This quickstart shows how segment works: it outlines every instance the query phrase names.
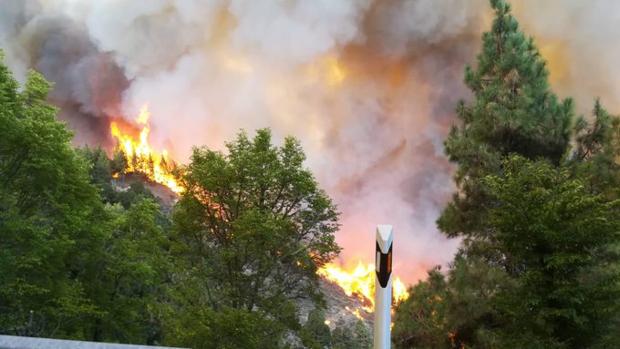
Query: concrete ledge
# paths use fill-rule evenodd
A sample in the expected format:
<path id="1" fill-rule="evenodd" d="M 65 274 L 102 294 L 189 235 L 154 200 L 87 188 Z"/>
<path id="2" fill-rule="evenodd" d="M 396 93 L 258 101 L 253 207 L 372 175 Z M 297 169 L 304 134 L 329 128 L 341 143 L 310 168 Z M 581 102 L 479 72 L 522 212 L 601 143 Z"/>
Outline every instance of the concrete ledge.
<path id="1" fill-rule="evenodd" d="M 50 339 L 45 338 L 25 337 L 0 335 L 0 349 L 182 349 L 178 348 L 140 345 L 120 344 L 81 341 Z"/>

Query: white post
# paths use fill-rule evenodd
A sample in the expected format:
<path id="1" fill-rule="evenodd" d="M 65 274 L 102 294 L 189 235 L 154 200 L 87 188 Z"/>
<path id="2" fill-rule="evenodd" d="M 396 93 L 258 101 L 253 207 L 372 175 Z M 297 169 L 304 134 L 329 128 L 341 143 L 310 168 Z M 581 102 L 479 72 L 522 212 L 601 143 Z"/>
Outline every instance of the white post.
<path id="1" fill-rule="evenodd" d="M 389 349 L 391 345 L 391 336 L 390 332 L 391 318 L 392 282 L 392 253 L 393 233 L 391 225 L 378 225 L 376 233 L 376 255 L 375 264 L 376 268 L 375 291 L 375 306 L 374 329 L 374 349 Z"/>

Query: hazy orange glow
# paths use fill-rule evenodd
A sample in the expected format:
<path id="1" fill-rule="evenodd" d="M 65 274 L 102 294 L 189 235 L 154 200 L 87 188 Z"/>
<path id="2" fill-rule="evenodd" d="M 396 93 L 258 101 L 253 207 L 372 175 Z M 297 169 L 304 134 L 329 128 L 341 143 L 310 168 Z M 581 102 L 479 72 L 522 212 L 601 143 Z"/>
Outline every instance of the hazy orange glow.
<path id="1" fill-rule="evenodd" d="M 116 139 L 118 148 L 124 155 L 126 159 L 126 164 L 125 173 L 138 173 L 146 176 L 149 180 L 166 186 L 176 193 L 182 192 L 183 188 L 178 182 L 172 173 L 173 163 L 169 158 L 166 149 L 159 152 L 155 151 L 149 144 L 149 135 L 150 131 L 149 122 L 150 114 L 147 107 L 143 106 L 136 120 L 138 127 L 130 125 L 125 125 L 116 121 L 111 122 L 110 127 L 111 135 Z M 116 173 L 113 177 L 117 178 L 120 174 Z"/>
<path id="2" fill-rule="evenodd" d="M 361 300 L 364 305 L 364 309 L 369 312 L 374 311 L 375 268 L 373 264 L 364 265 L 359 261 L 355 269 L 347 270 L 335 264 L 330 263 L 319 269 L 317 273 L 340 286 L 348 296 L 354 296 Z M 393 279 L 393 302 L 398 303 L 407 299 L 409 294 L 405 285 L 398 276 Z"/>
<path id="3" fill-rule="evenodd" d="M 549 72 L 549 80 L 552 85 L 560 85 L 566 80 L 569 74 L 569 64 L 566 59 L 567 56 L 564 42 L 556 41 L 544 41 L 544 39 L 540 45 L 540 53 L 546 61 Z"/>
<path id="4" fill-rule="evenodd" d="M 330 57 L 326 59 L 327 69 L 327 80 L 329 84 L 333 86 L 338 85 L 342 83 L 346 77 L 346 72 L 345 68 L 339 60 L 335 57 Z"/>
<path id="5" fill-rule="evenodd" d="M 349 72 L 341 58 L 331 55 L 327 55 L 306 66 L 304 71 L 309 81 L 315 82 L 319 81 L 323 83 L 328 87 L 335 88 L 341 86 L 349 76 Z"/>

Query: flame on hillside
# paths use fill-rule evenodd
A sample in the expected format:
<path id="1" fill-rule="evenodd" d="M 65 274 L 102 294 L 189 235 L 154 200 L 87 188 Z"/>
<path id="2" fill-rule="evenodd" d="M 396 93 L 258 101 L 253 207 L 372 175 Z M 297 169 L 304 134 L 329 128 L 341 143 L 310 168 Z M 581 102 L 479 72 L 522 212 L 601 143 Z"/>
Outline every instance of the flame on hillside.
<path id="1" fill-rule="evenodd" d="M 133 125 L 118 121 L 112 121 L 110 125 L 110 132 L 117 142 L 117 146 L 116 151 L 120 151 L 125 160 L 125 166 L 123 173 L 127 174 L 134 173 L 142 174 L 152 181 L 164 185 L 176 193 L 184 192 L 184 188 L 179 183 L 176 178 L 172 173 L 175 166 L 174 162 L 169 157 L 165 149 L 160 152 L 154 150 L 149 143 L 149 137 L 150 129 L 149 122 L 150 114 L 147 106 L 143 106 Z M 115 173 L 114 176 L 118 177 L 121 173 Z"/>
<path id="2" fill-rule="evenodd" d="M 363 265 L 360 261 L 354 269 L 347 270 L 333 263 L 327 264 L 318 270 L 317 274 L 339 285 L 348 296 L 356 296 L 364 305 L 364 310 L 371 313 L 374 309 L 375 270 L 374 264 Z M 406 286 L 399 277 L 394 277 L 392 287 L 393 302 L 398 303 L 406 300 L 409 296 Z"/>

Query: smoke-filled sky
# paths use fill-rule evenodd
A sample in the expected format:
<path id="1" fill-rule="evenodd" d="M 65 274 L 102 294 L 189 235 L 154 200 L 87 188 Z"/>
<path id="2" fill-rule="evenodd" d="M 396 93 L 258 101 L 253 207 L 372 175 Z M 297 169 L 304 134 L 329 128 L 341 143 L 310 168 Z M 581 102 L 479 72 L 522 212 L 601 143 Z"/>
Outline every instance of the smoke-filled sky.
<path id="1" fill-rule="evenodd" d="M 426 268 L 451 261 L 459 241 L 445 239 L 436 229 L 435 220 L 454 189 L 451 166 L 443 154 L 442 142 L 455 119 L 454 106 L 458 100 L 469 96 L 462 82 L 464 65 L 474 63 L 482 31 L 489 27 L 491 16 L 486 0 L 262 0 L 151 0 L 147 1 L 27 0 L 0 0 L 0 48 L 4 49 L 5 60 L 21 81 L 29 68 L 35 68 L 56 84 L 50 98 L 61 108 L 61 116 L 76 132 L 75 143 L 112 146 L 108 128 L 110 117 L 134 118 L 141 106 L 147 104 L 152 114 L 152 143 L 158 148 L 165 148 L 180 162 L 186 161 L 194 144 L 219 149 L 242 128 L 251 133 L 258 128 L 271 127 L 277 143 L 288 134 L 300 139 L 308 156 L 307 165 L 342 211 L 342 228 L 336 238 L 344 248 L 342 259 L 345 264 L 372 260 L 375 224 L 389 223 L 395 226 L 395 272 L 410 283 L 423 276 Z M 589 111 L 596 96 L 614 113 L 620 106 L 620 46 L 615 31 L 620 25 L 620 2 L 613 0 L 522 0 L 513 2 L 517 18 L 528 33 L 534 36 L 550 67 L 553 86 L 562 97 L 574 96 L 580 113 Z"/>

